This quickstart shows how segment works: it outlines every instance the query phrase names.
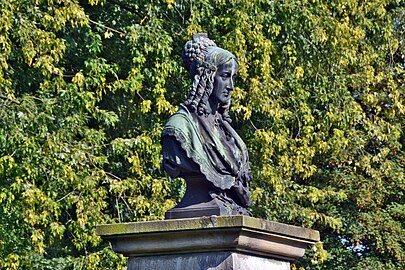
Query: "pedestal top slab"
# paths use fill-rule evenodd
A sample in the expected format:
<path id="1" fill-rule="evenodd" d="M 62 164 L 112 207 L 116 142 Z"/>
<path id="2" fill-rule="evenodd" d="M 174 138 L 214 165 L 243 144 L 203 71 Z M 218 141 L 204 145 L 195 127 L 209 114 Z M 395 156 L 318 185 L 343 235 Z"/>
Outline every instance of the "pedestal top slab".
<path id="1" fill-rule="evenodd" d="M 209 229 L 215 228 L 220 229 L 244 227 L 244 228 L 282 235 L 302 239 L 311 242 L 316 242 L 320 240 L 320 236 L 318 231 L 291 225 L 241 215 L 242 216 L 216 216 L 168 220 L 137 222 L 123 223 L 100 225 L 97 226 L 97 235 L 108 238 L 112 236 L 140 234 L 158 232 L 168 232 L 192 230 Z"/>
<path id="2" fill-rule="evenodd" d="M 230 252 L 267 258 L 276 258 L 285 261 L 292 261 L 304 255 L 306 247 L 320 240 L 319 232 L 314 230 L 284 224 L 246 216 L 211 216 L 207 217 L 142 222 L 124 223 L 97 226 L 97 234 L 111 242 L 115 252 L 120 253 L 127 257 L 160 256 L 179 254 L 188 254 L 212 252 Z"/>

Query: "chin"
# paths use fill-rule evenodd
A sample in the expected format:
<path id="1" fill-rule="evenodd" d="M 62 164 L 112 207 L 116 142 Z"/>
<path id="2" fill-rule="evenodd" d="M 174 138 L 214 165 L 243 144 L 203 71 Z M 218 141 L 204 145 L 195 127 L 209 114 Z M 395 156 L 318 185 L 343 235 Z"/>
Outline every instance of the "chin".
<path id="1" fill-rule="evenodd" d="M 228 105 L 229 104 L 229 100 L 221 100 L 220 102 L 220 106 L 223 107 Z"/>

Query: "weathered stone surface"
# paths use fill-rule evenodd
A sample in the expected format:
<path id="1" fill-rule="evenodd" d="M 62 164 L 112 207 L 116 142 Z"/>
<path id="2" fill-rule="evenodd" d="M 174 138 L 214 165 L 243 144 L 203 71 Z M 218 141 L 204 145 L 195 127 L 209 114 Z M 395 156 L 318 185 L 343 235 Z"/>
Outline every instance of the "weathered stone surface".
<path id="1" fill-rule="evenodd" d="M 307 246 L 319 241 L 319 235 L 317 231 L 246 216 L 213 216 L 195 218 L 103 225 L 97 226 L 97 233 L 112 243 L 115 252 L 120 253 L 129 258 L 129 269 L 205 269 L 278 269 L 282 270 L 289 269 L 289 262 L 303 256 Z"/>
<path id="2" fill-rule="evenodd" d="M 125 223 L 101 225 L 97 226 L 97 234 L 105 238 L 112 236 L 158 232 L 165 232 L 191 230 L 214 228 L 220 228 L 243 227 L 249 229 L 263 231 L 283 235 L 315 242 L 319 241 L 319 232 L 314 230 L 304 228 L 261 219 L 247 216 L 211 216 L 209 217 L 203 217 L 182 219 L 154 221 L 138 222 Z"/>
<path id="3" fill-rule="evenodd" d="M 214 253 L 208 252 L 206 253 L 178 254 L 176 255 L 149 256 L 145 257 L 136 257 L 130 258 L 128 265 L 128 270 L 160 269 L 161 270 L 182 270 L 186 269 L 199 270 L 262 270 L 266 269 L 277 270 L 290 270 L 289 262 L 279 261 L 272 259 L 262 257 L 252 256 L 230 252 L 218 252 Z"/>

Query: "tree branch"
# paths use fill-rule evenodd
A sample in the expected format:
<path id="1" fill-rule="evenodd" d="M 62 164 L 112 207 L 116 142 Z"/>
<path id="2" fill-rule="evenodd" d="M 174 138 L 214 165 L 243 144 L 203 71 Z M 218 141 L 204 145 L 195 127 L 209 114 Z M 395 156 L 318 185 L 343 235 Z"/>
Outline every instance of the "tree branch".
<path id="1" fill-rule="evenodd" d="M 89 21 L 92 23 L 102 27 L 112 32 L 114 32 L 124 36 L 126 35 L 125 33 L 120 31 L 107 26 L 98 22 L 94 21 L 89 18 Z"/>

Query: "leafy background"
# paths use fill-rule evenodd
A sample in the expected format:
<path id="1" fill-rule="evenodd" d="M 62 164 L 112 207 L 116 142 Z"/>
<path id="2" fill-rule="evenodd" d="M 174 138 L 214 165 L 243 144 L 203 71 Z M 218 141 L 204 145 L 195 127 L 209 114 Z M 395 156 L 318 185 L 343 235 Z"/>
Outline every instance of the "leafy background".
<path id="1" fill-rule="evenodd" d="M 236 54 L 240 64 L 239 76 L 233 96 L 232 118 L 234 126 L 248 145 L 254 179 L 251 185 L 254 215 L 258 217 L 320 230 L 322 241 L 306 252 L 306 256 L 292 265 L 292 269 L 405 269 L 404 128 L 405 4 L 403 0 L 204 0 L 200 1 L 184 0 L 0 0 L 0 269 L 125 269 L 125 259 L 112 251 L 110 246 L 95 235 L 95 224 L 162 219 L 165 212 L 180 200 L 185 188 L 182 180 L 170 180 L 160 167 L 160 133 L 165 122 L 186 97 L 191 82 L 181 63 L 181 48 L 194 32 L 204 31 L 220 46 Z"/>

